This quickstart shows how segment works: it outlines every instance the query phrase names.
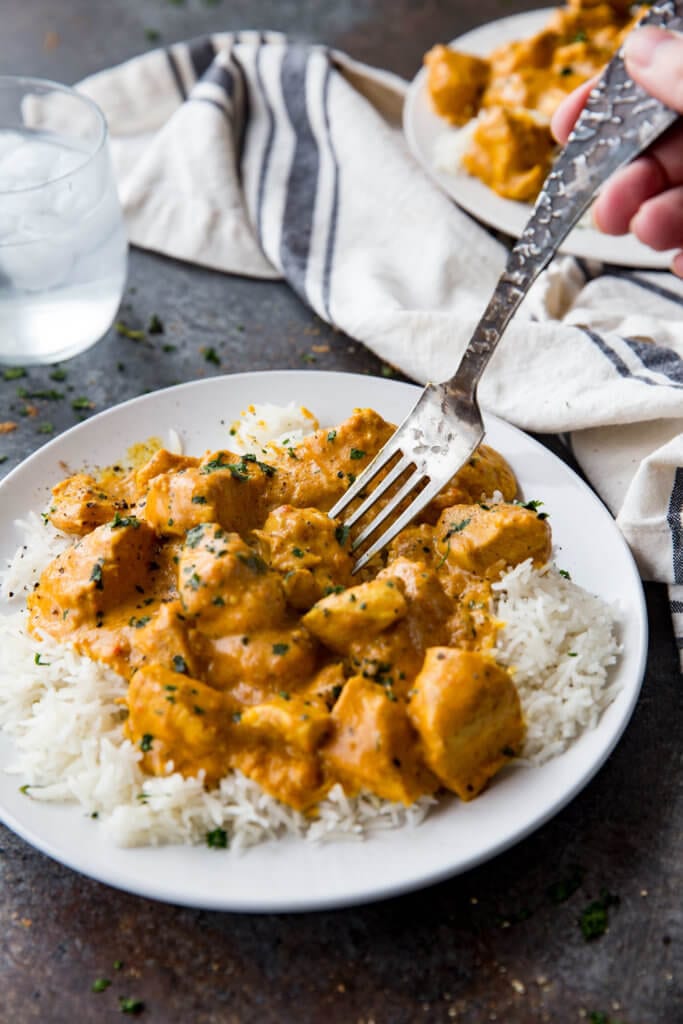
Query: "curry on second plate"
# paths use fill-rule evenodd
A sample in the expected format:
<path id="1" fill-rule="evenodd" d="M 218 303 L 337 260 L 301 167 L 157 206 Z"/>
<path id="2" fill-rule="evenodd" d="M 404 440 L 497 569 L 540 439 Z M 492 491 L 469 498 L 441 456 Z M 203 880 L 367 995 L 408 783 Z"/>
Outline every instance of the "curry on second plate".
<path id="1" fill-rule="evenodd" d="M 298 443 L 269 443 L 256 455 L 220 450 L 196 458 L 159 450 L 138 469 L 114 467 L 96 477 L 79 472 L 55 486 L 48 514 L 54 525 L 77 539 L 49 564 L 29 598 L 30 626 L 109 666 L 127 680 L 125 733 L 142 750 L 144 771 L 161 776 L 175 769 L 187 777 L 203 772 L 208 787 L 236 768 L 287 805 L 309 812 L 338 781 L 349 795 L 364 790 L 407 805 L 444 787 L 468 801 L 523 747 L 524 725 L 518 695 L 509 673 L 491 655 L 499 625 L 490 615 L 491 584 L 504 569 L 531 558 L 536 566 L 547 562 L 551 546 L 549 526 L 534 504 L 520 505 L 513 471 L 499 454 L 484 445 L 428 507 L 420 520 L 401 532 L 385 555 L 354 577 L 349 531 L 325 514 L 393 432 L 393 427 L 371 410 L 359 410 L 334 429 L 317 430 Z"/>
<path id="2" fill-rule="evenodd" d="M 435 112 L 453 126 L 463 126 L 475 118 L 473 129 L 461 157 L 462 168 L 505 198 L 530 202 L 535 199 L 551 167 L 556 147 L 550 128 L 550 118 L 563 99 L 578 86 L 599 72 L 619 48 L 625 37 L 650 7 L 623 0 L 572 0 L 552 12 L 545 28 L 531 37 L 504 44 L 484 58 L 438 44 L 425 55 L 428 93 Z"/>

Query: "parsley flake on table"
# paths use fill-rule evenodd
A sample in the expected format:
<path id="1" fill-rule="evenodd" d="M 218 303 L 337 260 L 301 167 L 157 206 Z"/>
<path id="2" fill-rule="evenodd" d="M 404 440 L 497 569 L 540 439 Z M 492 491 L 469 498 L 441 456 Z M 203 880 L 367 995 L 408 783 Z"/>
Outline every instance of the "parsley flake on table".
<path id="1" fill-rule="evenodd" d="M 618 903 L 618 898 L 604 889 L 598 899 L 593 901 L 584 908 L 578 920 L 579 925 L 585 941 L 591 941 L 600 937 L 606 932 L 608 925 L 608 909 Z"/>
<path id="2" fill-rule="evenodd" d="M 105 991 L 111 984 L 110 979 L 106 978 L 97 978 L 93 983 L 91 987 L 93 992 L 100 993 Z"/>
<path id="3" fill-rule="evenodd" d="M 122 321 L 117 321 L 115 324 L 116 333 L 133 341 L 140 341 L 145 339 L 145 333 L 143 330 L 130 328 Z"/>
<path id="4" fill-rule="evenodd" d="M 144 1011 L 145 1005 L 143 1001 L 139 999 L 131 997 L 119 997 L 119 1006 L 122 1013 L 134 1015 L 140 1014 Z"/>

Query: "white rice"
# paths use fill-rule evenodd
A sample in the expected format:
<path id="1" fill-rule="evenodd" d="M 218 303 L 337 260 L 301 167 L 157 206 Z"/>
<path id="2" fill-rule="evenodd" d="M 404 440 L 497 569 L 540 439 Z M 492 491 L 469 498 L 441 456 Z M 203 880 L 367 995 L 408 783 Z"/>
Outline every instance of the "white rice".
<path id="1" fill-rule="evenodd" d="M 121 700 L 128 684 L 113 671 L 45 637 L 41 641 L 28 633 L 25 600 L 45 565 L 72 541 L 33 513 L 20 524 L 25 539 L 4 575 L 1 591 L 8 613 L 0 616 L 0 728 L 13 740 L 14 758 L 6 770 L 19 776 L 29 798 L 45 801 L 74 801 L 98 821 L 115 844 L 125 846 L 204 842 L 209 831 L 224 829 L 232 851 L 289 833 L 311 841 L 359 839 L 377 830 L 419 824 L 436 801 L 426 796 L 408 808 L 365 794 L 349 799 L 337 784 L 320 804 L 317 818 L 309 819 L 264 793 L 258 784 L 233 771 L 212 791 L 205 790 L 201 779 L 184 779 L 169 763 L 166 777 L 150 777 L 141 771 L 141 751 L 123 736 Z M 536 570 L 526 561 L 496 583 L 494 613 L 505 624 L 498 637 L 495 657 L 510 669 L 520 694 L 528 731 L 523 757 L 536 765 L 560 753 L 583 731 L 594 726 L 614 695 L 606 677 L 619 652 L 611 609 L 550 567 Z M 297 425 L 295 410 L 275 410 L 283 413 L 275 428 L 281 439 L 312 428 L 308 413 Z M 249 412 L 253 421 L 267 419 L 271 411 L 258 406 Z M 261 423 L 250 422 L 247 435 L 252 447 Z M 267 439 L 259 432 L 259 445 Z"/>

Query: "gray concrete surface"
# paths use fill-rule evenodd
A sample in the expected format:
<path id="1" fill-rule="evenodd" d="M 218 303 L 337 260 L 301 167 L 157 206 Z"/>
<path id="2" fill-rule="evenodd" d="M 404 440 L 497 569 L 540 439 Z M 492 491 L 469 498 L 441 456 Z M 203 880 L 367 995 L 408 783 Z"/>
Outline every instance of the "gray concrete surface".
<path id="1" fill-rule="evenodd" d="M 0 826 L 0 1023 L 96 1021 L 119 1020 L 119 995 L 139 997 L 146 1004 L 141 1019 L 155 1024 L 229 1022 L 268 1024 L 398 1024 L 463 1022 L 677 1024 L 683 1020 L 681 880 L 681 687 L 663 587 L 647 586 L 651 647 L 643 693 L 625 737 L 596 779 L 563 812 L 517 847 L 461 877 L 412 895 L 368 907 L 300 916 L 240 916 L 183 909 L 130 896 L 73 874 Z M 46 439 L 45 424 L 60 432 L 79 419 L 68 398 L 88 396 L 95 412 L 148 390 L 218 372 L 288 367 L 380 372 L 380 363 L 362 348 L 319 322 L 284 285 L 226 277 L 135 251 L 121 317 L 131 326 L 144 326 L 153 312 L 164 319 L 166 334 L 140 344 L 110 333 L 94 350 L 65 364 L 64 400 L 25 399 L 16 394 L 18 385 L 37 392 L 52 386 L 49 368 L 31 369 L 27 379 L 0 382 L 0 420 L 15 419 L 18 429 L 0 438 L 3 474 Z M 214 30 L 252 27 L 281 29 L 304 40 L 324 41 L 410 77 L 428 46 L 488 19 L 534 7 L 535 3 L 360 0 L 336 2 L 164 0 L 3 0 L 0 4 L 0 70 L 38 74 L 69 82 L 150 47 L 145 30 L 160 30 L 164 43 Z M 603 889 L 617 896 L 605 936 L 586 943 L 577 924 L 580 913 Z M 557 903 L 552 887 L 570 877 L 580 865 L 583 881 L 568 899 Z M 103 975 L 114 982 L 105 993 L 92 993 L 92 982 Z M 206 361 L 201 350 L 211 345 L 220 354 L 220 368 Z"/>

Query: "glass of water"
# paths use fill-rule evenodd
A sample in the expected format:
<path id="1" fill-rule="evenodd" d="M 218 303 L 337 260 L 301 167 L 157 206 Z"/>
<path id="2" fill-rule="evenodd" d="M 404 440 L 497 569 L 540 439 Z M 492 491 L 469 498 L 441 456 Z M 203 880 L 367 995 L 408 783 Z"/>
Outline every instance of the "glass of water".
<path id="1" fill-rule="evenodd" d="M 81 352 L 101 338 L 114 320 L 126 280 L 127 241 L 107 144 L 107 127 L 103 114 L 92 101 L 69 88 L 44 80 L 0 75 L 0 365 L 23 365 L 57 362 Z"/>

